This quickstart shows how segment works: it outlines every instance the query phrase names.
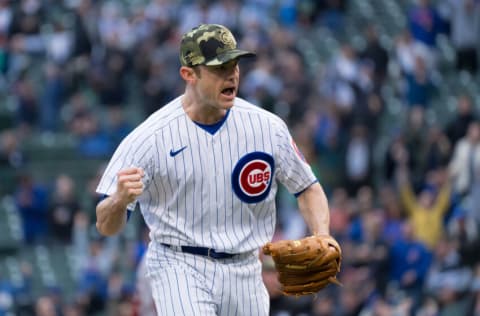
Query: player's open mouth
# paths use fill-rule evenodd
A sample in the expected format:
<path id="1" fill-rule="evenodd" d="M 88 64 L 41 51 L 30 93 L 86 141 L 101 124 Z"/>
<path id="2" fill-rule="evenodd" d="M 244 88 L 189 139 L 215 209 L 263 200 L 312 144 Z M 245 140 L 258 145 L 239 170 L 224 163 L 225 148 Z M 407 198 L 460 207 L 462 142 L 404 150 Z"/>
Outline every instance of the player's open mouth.
<path id="1" fill-rule="evenodd" d="M 231 97 L 234 96 L 235 90 L 235 88 L 233 87 L 228 87 L 230 88 L 226 88 L 221 91 L 221 94 L 227 96 L 227 97 Z"/>

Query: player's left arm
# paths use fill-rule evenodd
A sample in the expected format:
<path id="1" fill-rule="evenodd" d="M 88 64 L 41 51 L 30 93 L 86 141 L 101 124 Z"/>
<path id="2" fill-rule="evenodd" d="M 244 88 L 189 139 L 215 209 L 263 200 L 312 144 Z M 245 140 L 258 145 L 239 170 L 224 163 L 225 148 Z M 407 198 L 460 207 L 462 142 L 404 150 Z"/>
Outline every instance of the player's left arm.
<path id="1" fill-rule="evenodd" d="M 281 124 L 276 131 L 278 143 L 276 154 L 277 166 L 275 173 L 277 178 L 288 190 L 296 196 L 299 210 L 310 230 L 313 235 L 301 239 L 293 240 L 282 240 L 265 244 L 262 251 L 266 255 L 271 255 L 275 263 L 275 267 L 278 272 L 278 279 L 282 287 L 282 292 L 288 295 L 300 295 L 315 294 L 330 283 L 340 284 L 337 279 L 337 275 L 340 271 L 342 258 L 340 245 L 330 234 L 329 229 L 330 219 L 329 206 L 325 193 L 304 156 L 297 147 L 286 126 Z"/>
<path id="2" fill-rule="evenodd" d="M 317 181 L 297 196 L 299 210 L 313 235 L 329 235 L 329 231 L 330 215 L 328 201 L 321 185 Z"/>
<path id="3" fill-rule="evenodd" d="M 279 181 L 286 186 L 287 190 L 296 196 L 299 209 L 301 214 L 313 235 L 329 235 L 329 222 L 330 222 L 328 201 L 321 185 L 313 172 L 311 167 L 297 146 L 288 130 L 287 126 L 283 123 L 275 126 L 277 143 L 276 161 L 277 160 L 276 176 Z"/>

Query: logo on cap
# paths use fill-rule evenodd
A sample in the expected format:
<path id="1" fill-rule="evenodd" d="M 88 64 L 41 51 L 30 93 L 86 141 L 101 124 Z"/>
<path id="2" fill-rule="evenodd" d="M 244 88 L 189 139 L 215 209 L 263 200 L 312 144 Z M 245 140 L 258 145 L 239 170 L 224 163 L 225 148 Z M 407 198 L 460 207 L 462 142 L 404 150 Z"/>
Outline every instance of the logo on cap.
<path id="1" fill-rule="evenodd" d="M 235 193 L 239 199 L 246 203 L 258 203 L 265 199 L 269 194 L 273 178 L 274 170 L 274 161 L 272 156 L 263 152 L 253 152 L 244 156 L 239 160 L 234 168 L 232 175 L 232 186 Z"/>
<path id="2" fill-rule="evenodd" d="M 180 60 L 182 65 L 191 67 L 198 65 L 208 65 L 206 66 L 220 65 L 236 58 L 249 56 L 253 56 L 256 54 L 246 51 L 237 49 L 237 43 L 232 33 L 224 26 L 216 24 L 203 24 L 191 30 L 182 37 L 180 52 Z"/>
<path id="3" fill-rule="evenodd" d="M 236 48 L 236 43 L 235 39 L 231 33 L 227 31 L 222 29 L 223 30 L 220 30 L 219 38 L 220 40 L 227 48 L 232 49 Z"/>

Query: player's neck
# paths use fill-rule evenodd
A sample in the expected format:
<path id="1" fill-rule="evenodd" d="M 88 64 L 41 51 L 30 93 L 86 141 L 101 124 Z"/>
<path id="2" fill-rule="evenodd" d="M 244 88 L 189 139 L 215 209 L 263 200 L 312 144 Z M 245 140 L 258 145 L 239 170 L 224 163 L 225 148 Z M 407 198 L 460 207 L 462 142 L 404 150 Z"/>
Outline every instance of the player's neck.
<path id="1" fill-rule="evenodd" d="M 206 104 L 202 104 L 197 101 L 187 92 L 184 95 L 182 99 L 182 105 L 185 112 L 191 120 L 199 123 L 208 125 L 216 123 L 223 119 L 226 114 L 227 110 L 219 108 Z"/>

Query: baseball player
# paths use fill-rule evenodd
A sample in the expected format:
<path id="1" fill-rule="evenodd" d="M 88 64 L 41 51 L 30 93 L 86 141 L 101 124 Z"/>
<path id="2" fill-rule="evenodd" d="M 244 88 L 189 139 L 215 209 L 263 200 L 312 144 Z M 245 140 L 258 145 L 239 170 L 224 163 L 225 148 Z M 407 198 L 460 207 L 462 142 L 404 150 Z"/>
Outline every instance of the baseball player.
<path id="1" fill-rule="evenodd" d="M 150 230 L 150 241 L 146 256 L 147 269 L 157 312 L 162 315 L 269 315 L 269 297 L 262 280 L 258 249 L 272 238 L 275 226 L 275 197 L 278 181 L 297 197 L 300 211 L 313 234 L 329 234 L 329 211 L 326 197 L 311 169 L 298 151 L 285 123 L 278 117 L 236 96 L 239 85 L 239 59 L 255 54 L 237 48 L 236 40 L 230 31 L 222 25 L 208 24 L 199 26 L 183 35 L 180 47 L 180 76 L 185 82 L 185 92 L 150 116 L 124 139 L 112 157 L 98 185 L 97 192 L 106 196 L 96 207 L 97 228 L 103 235 L 112 235 L 121 231 L 126 223 L 129 211 L 140 210 Z"/>

